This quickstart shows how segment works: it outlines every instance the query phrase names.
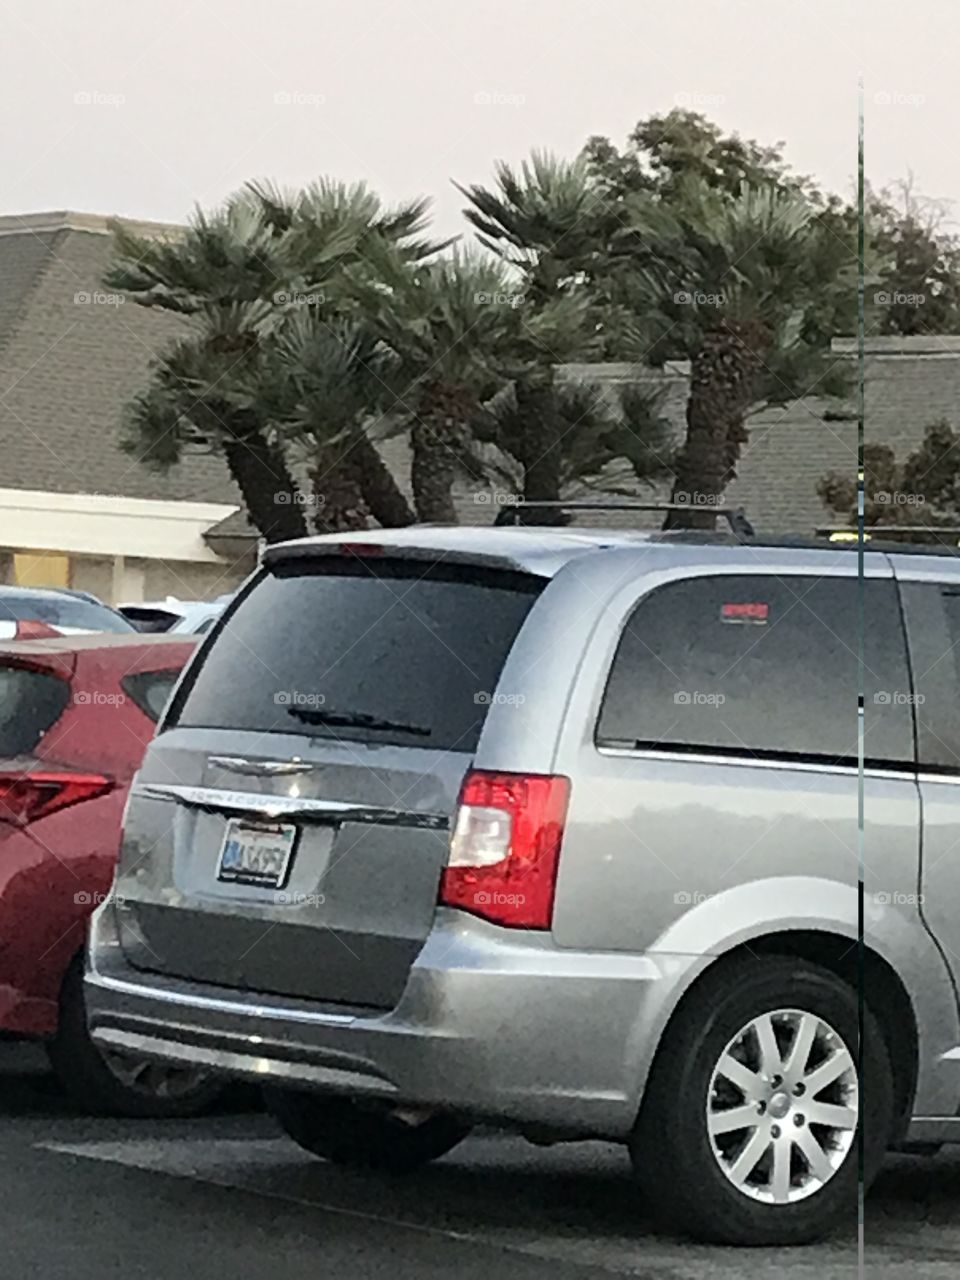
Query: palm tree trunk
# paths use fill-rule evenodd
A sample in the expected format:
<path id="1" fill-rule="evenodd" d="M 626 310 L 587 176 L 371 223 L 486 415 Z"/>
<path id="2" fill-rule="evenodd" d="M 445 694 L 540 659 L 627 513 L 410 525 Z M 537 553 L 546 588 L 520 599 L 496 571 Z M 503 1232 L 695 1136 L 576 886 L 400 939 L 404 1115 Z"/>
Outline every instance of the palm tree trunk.
<path id="1" fill-rule="evenodd" d="M 672 501 L 683 504 L 684 510 L 668 512 L 663 527 L 715 529 L 717 507 L 730 480 L 735 476 L 742 447 L 747 438 L 746 421 L 761 360 L 760 352 L 763 339 L 758 328 L 727 319 L 705 334 L 703 342 L 691 361 L 691 381 L 686 413 L 687 437 L 676 459 Z"/>
<path id="2" fill-rule="evenodd" d="M 411 481 L 418 520 L 429 523 L 458 524 L 458 518 L 452 495 L 452 491 L 457 472 L 456 436 L 451 419 L 444 417 L 429 418 L 421 416 L 411 428 Z"/>
<path id="3" fill-rule="evenodd" d="M 334 456 L 324 450 L 318 455 L 311 473 L 316 514 L 315 521 L 317 532 L 344 532 L 362 530 L 369 527 L 368 510 L 361 487 L 359 474 L 350 453 Z"/>
<path id="4" fill-rule="evenodd" d="M 538 501 L 558 502 L 561 497 L 562 424 L 557 408 L 553 385 L 537 386 L 518 383 L 515 390 L 519 415 L 525 425 L 521 438 L 516 445 L 516 454 L 523 468 L 523 500 L 530 504 Z M 533 524 L 563 524 L 567 522 L 562 513 L 548 509 L 530 513 Z"/>
<path id="5" fill-rule="evenodd" d="M 415 515 L 375 445 L 362 430 L 351 451 L 361 491 L 371 514 L 383 528 L 408 527 L 415 522 Z"/>
<path id="6" fill-rule="evenodd" d="M 301 494 L 292 476 L 281 447 L 270 443 L 260 431 L 249 431 L 241 435 L 224 436 L 223 449 L 228 468 L 240 491 L 250 519 L 269 543 L 306 536 L 308 530 L 301 501 Z"/>
<path id="7" fill-rule="evenodd" d="M 554 502 L 560 500 L 560 478 L 559 457 L 556 451 L 549 449 L 538 453 L 535 447 L 531 452 L 530 459 L 524 466 L 523 500 L 530 503 L 541 501 Z"/>

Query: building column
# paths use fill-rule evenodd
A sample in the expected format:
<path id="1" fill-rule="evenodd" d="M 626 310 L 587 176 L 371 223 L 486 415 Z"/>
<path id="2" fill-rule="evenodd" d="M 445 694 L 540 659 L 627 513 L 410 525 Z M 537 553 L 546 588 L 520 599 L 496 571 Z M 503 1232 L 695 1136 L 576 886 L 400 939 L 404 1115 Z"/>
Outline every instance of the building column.
<path id="1" fill-rule="evenodd" d="M 115 555 L 112 560 L 111 604 L 115 605 L 128 602 L 133 603 L 144 599 L 145 573 L 142 564 L 128 562 L 123 555 Z"/>

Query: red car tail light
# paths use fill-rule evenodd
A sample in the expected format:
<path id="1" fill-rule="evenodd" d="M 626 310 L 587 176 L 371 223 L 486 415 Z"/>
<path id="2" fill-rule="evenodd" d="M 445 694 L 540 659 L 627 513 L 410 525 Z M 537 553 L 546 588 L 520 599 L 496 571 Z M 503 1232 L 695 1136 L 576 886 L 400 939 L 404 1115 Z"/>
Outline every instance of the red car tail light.
<path id="1" fill-rule="evenodd" d="M 113 780 L 101 774 L 75 772 L 53 769 L 39 769 L 17 774 L 0 774 L 0 821 L 22 826 L 83 800 L 103 794 L 113 788 Z"/>
<path id="2" fill-rule="evenodd" d="M 466 776 L 460 794 L 447 866 L 441 879 L 440 904 L 461 909 L 508 927 L 548 929 L 551 923 L 559 857 L 569 799 L 570 781 L 565 776 L 511 773 L 471 770 Z"/>

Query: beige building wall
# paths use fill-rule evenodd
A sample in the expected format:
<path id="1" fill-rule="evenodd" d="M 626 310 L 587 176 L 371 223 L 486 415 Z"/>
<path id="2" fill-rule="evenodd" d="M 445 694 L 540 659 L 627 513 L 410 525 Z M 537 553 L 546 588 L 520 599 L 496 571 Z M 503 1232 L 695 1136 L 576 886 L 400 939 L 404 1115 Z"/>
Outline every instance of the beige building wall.
<path id="1" fill-rule="evenodd" d="M 209 599 L 232 590 L 246 575 L 256 560 L 256 550 L 240 540 L 230 555 L 217 553 L 206 541 L 203 535 L 236 509 L 222 504 L 132 499 L 117 495 L 73 494 L 0 488 L 0 574 L 4 581 L 37 587 L 66 586 L 94 594 L 110 604 L 175 596 L 185 599 Z"/>
<path id="2" fill-rule="evenodd" d="M 73 589 L 86 591 L 111 604 L 117 603 L 112 597 L 113 577 L 113 562 L 110 558 L 88 557 L 71 557 L 71 580 L 70 585 Z"/>
<path id="3" fill-rule="evenodd" d="M 185 562 L 158 561 L 144 561 L 144 588 L 142 598 L 146 600 L 161 600 L 170 595 L 182 599 L 211 599 L 235 589 L 243 580 L 253 565 L 237 564 L 193 564 Z"/>
<path id="4" fill-rule="evenodd" d="M 71 555 L 69 559 L 69 587 L 90 593 L 110 604 L 129 603 L 141 600 L 161 600 L 169 596 L 192 600 L 212 599 L 235 589 L 246 577 L 254 562 L 235 564 L 201 564 L 173 561 L 121 560 L 119 566 L 113 558 Z M 17 583 L 10 554 L 0 554 L 0 582 L 11 585 Z M 61 584 L 52 580 L 43 582 L 36 574 L 32 586 L 55 586 Z"/>

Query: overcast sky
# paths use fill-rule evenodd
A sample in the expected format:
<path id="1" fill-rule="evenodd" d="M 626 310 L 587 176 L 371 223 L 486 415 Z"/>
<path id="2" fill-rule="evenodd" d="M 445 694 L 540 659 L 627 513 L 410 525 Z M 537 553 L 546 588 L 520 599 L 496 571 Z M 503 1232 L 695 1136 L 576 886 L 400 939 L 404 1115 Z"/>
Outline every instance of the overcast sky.
<path id="1" fill-rule="evenodd" d="M 866 79 L 868 173 L 878 186 L 914 171 L 920 191 L 960 203 L 960 75 L 960 4 L 953 0 L 625 0 L 162 0 L 2 0 L 0 7 L 0 213 L 64 209 L 181 221 L 196 201 L 209 206 L 253 176 L 299 185 L 321 174 L 369 181 L 388 201 L 425 193 L 434 198 L 438 229 L 461 231 L 460 199 L 449 180 L 486 181 L 495 158 L 517 161 L 536 145 L 572 156 L 592 132 L 622 141 L 635 120 L 680 104 L 702 110 L 725 127 L 765 141 L 784 140 L 793 166 L 840 192 L 850 193 L 856 169 L 857 77 Z"/>

